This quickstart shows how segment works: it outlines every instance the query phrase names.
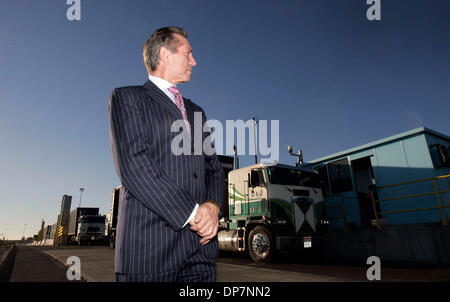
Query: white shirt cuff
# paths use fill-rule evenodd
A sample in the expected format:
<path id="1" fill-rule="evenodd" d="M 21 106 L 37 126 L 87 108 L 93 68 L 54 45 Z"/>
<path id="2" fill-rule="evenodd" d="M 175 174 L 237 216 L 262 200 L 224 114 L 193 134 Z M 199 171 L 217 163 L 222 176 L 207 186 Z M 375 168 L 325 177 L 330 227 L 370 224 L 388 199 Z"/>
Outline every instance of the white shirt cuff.
<path id="1" fill-rule="evenodd" d="M 183 228 L 194 218 L 197 212 L 199 205 L 197 202 L 193 211 L 188 219 L 182 227 Z"/>

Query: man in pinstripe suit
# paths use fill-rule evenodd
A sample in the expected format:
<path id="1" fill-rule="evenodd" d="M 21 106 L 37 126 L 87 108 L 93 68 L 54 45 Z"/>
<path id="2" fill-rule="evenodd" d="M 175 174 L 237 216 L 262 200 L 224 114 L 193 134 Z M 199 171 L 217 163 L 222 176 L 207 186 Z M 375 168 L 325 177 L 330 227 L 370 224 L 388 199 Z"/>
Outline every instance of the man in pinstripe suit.
<path id="1" fill-rule="evenodd" d="M 120 196 L 115 256 L 116 281 L 161 281 L 165 282 L 182 281 L 216 281 L 216 258 L 218 254 L 217 230 L 220 209 L 223 204 L 223 171 L 216 155 L 208 152 L 175 155 L 171 148 L 174 137 L 180 135 L 171 131 L 174 122 L 181 120 L 186 124 L 183 144 L 190 142 L 210 140 L 210 133 L 194 131 L 194 114 L 202 116 L 202 127 L 207 118 L 202 109 L 187 98 L 182 98 L 176 84 L 189 82 L 192 69 L 196 64 L 184 29 L 177 27 L 165 27 L 154 32 L 145 44 L 143 54 L 146 67 L 149 73 L 149 80 L 142 86 L 123 87 L 114 89 L 109 97 L 109 109 L 111 145 L 115 167 L 124 188 Z"/>

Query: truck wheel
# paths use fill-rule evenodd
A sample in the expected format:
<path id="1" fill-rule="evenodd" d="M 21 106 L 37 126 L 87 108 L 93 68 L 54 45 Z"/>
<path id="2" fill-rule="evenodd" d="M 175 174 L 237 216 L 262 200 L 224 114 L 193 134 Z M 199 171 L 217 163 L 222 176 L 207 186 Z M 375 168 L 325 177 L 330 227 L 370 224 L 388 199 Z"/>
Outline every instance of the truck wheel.
<path id="1" fill-rule="evenodd" d="M 256 262 L 262 263 L 267 262 L 271 259 L 274 249 L 272 237 L 270 233 L 266 227 L 262 226 L 256 226 L 250 233 L 248 239 L 248 245 L 249 253 L 252 259 Z"/>

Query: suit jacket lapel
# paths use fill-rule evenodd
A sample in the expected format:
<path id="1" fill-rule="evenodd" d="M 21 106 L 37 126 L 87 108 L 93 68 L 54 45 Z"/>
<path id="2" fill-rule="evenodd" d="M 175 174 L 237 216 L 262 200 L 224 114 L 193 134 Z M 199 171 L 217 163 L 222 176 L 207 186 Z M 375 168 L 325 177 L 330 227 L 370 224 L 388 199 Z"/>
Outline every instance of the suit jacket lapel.
<path id="1" fill-rule="evenodd" d="M 175 119 L 184 119 L 179 109 L 170 98 L 153 83 L 148 79 L 143 86 L 150 97 L 168 111 L 173 114 Z M 187 99 L 183 98 L 186 111 L 191 128 L 191 133 L 190 138 L 192 148 L 194 145 L 194 116 L 193 107 L 191 101 Z"/>
<path id="2" fill-rule="evenodd" d="M 159 104 L 168 111 L 172 113 L 176 118 L 177 119 L 183 119 L 183 117 L 179 109 L 169 97 L 154 84 L 149 80 L 147 80 L 144 84 L 143 86 L 152 99 Z"/>
<path id="3" fill-rule="evenodd" d="M 191 137 L 190 135 L 192 149 L 193 148 L 196 141 L 201 145 L 198 146 L 199 150 L 198 151 L 202 150 L 203 146 L 202 145 L 203 139 L 202 141 L 203 131 L 203 124 L 207 121 L 201 120 L 197 121 L 199 124 L 200 129 L 199 133 L 196 133 L 195 128 L 195 117 L 194 106 L 190 100 L 188 99 L 183 98 L 185 107 L 187 112 L 188 120 L 190 124 L 191 128 Z M 196 138 L 197 134 L 198 135 L 200 136 Z"/>
<path id="4" fill-rule="evenodd" d="M 194 133 L 195 135 L 194 128 L 194 114 L 192 106 L 190 101 L 184 98 L 183 97 L 184 104 L 186 111 L 188 119 L 188 121 L 190 125 L 191 133 L 190 137 L 192 149 L 194 146 Z"/>

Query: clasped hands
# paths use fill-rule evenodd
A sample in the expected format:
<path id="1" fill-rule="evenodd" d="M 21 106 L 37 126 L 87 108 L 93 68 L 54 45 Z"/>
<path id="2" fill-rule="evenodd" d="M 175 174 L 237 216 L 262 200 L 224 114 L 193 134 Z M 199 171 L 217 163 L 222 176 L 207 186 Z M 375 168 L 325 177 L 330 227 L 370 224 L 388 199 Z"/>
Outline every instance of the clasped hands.
<path id="1" fill-rule="evenodd" d="M 202 237 L 199 244 L 205 245 L 209 243 L 217 234 L 218 229 L 219 225 L 219 207 L 214 204 L 209 202 L 206 202 L 199 206 L 196 214 L 194 218 L 189 222 L 191 230 L 197 232 L 198 235 Z"/>

